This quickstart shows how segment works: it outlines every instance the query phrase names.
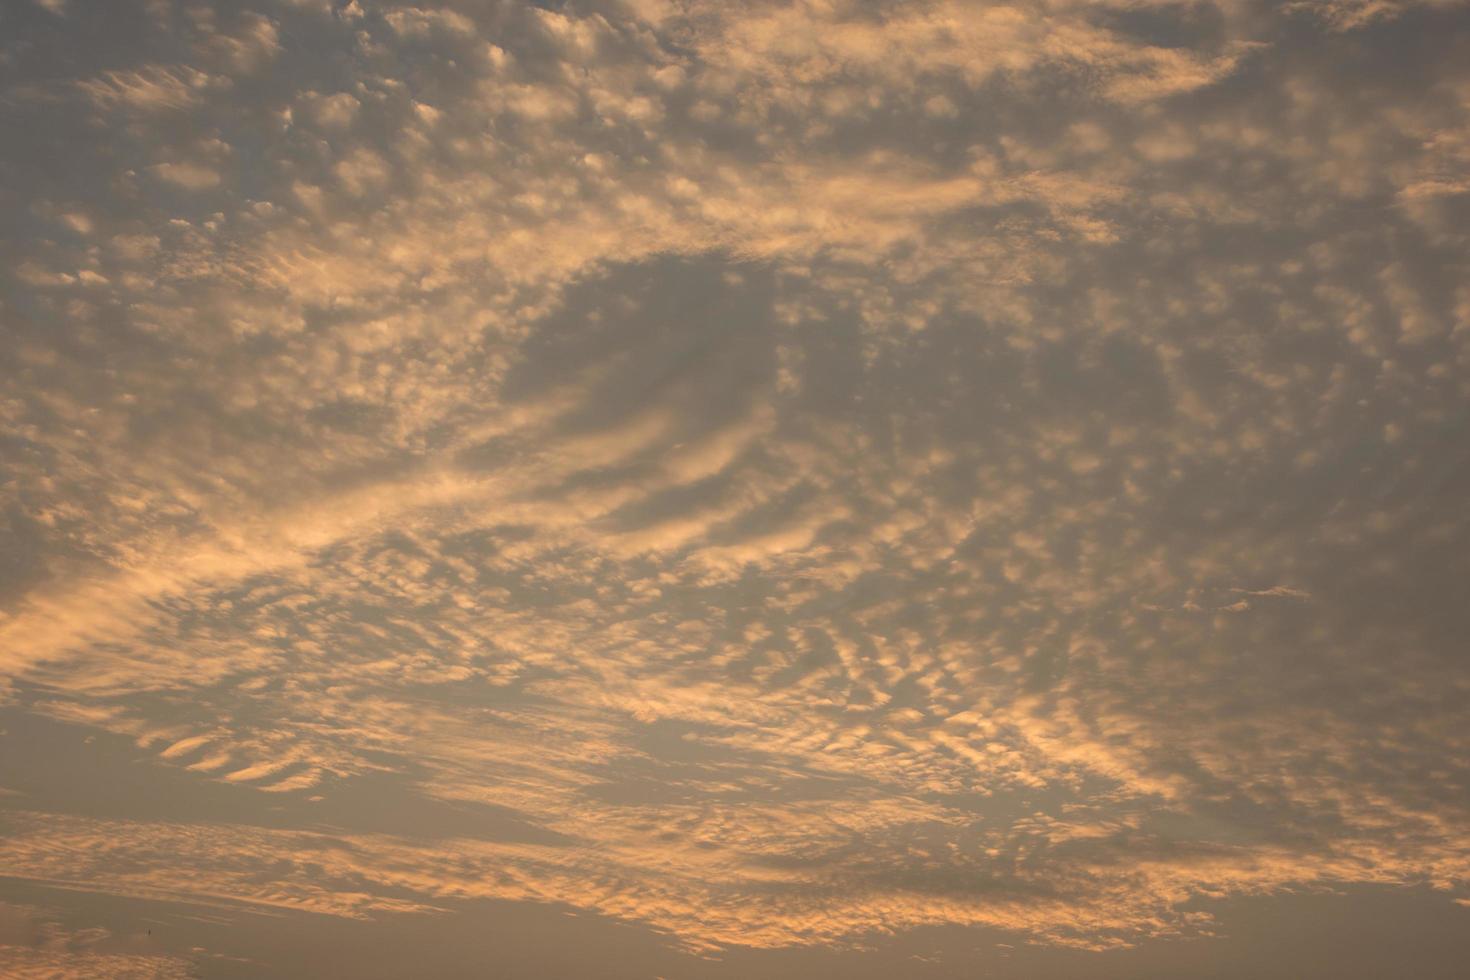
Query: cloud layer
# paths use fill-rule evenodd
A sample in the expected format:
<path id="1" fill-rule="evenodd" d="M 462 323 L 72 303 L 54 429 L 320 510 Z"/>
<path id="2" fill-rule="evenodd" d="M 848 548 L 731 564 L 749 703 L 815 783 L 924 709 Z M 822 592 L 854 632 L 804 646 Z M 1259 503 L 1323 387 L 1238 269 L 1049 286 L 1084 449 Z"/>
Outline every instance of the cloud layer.
<path id="1" fill-rule="evenodd" d="M 1101 949 L 1214 931 L 1201 899 L 1353 884 L 1428 885 L 1463 903 L 1470 874 L 1465 578 L 1469 571 L 1470 87 L 1464 6 L 1440 2 L 606 4 L 404 7 L 300 1 L 251 8 L 38 6 L 10 13 L 0 114 L 27 139 L 5 152 L 0 420 L 5 448 L 0 689 L 10 709 L 131 738 L 147 765 L 259 792 L 274 822 L 47 808 L 19 791 L 6 796 L 0 863 L 13 878 L 137 899 L 238 903 L 351 917 L 437 910 L 471 897 L 560 903 L 651 926 L 688 949 L 854 945 L 876 934 L 944 924 L 1000 927 L 1027 941 Z M 67 970 L 44 958 L 102 955 L 31 942 L 17 971 Z"/>

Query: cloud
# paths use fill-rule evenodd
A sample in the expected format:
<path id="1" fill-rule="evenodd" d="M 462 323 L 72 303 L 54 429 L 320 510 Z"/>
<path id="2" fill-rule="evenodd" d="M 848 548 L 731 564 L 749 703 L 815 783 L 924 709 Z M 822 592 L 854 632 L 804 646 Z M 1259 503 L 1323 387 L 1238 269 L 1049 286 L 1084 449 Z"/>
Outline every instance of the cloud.
<path id="1" fill-rule="evenodd" d="M 119 106 L 145 111 L 182 110 L 200 105 L 206 92 L 216 83 L 209 75 L 194 68 L 182 66 L 146 65 L 138 69 L 107 71 L 93 78 L 78 81 L 77 86 L 89 100 L 103 110 Z"/>
<path id="2" fill-rule="evenodd" d="M 1310 594 L 1302 590 L 1278 585 L 1263 589 L 1252 590 L 1242 589 L 1235 589 L 1231 591 L 1249 596 L 1266 597 L 1277 597 L 1297 599 L 1311 599 Z"/>
<path id="3" fill-rule="evenodd" d="M 1461 5 L 1462 0 L 1299 0 L 1290 7 L 1307 10 L 1320 17 L 1336 30 L 1350 30 L 1363 27 L 1378 21 L 1390 20 L 1413 11 L 1417 8 L 1439 9 L 1452 9 Z"/>
<path id="4" fill-rule="evenodd" d="M 253 12 L 241 16 L 237 29 L 229 33 L 212 33 L 203 46 L 214 56 L 221 60 L 235 73 L 248 74 L 270 62 L 280 50 L 279 32 L 275 23 L 265 16 Z"/>
<path id="5" fill-rule="evenodd" d="M 195 11 L 137 54 L 73 69 L 89 112 L 45 119 L 23 98 L 0 106 L 52 155 L 86 144 L 85 179 L 46 165 L 18 169 L 35 224 L 11 242 L 0 404 L 7 449 L 0 671 L 13 710 L 127 738 L 139 771 L 262 802 L 258 822 L 19 810 L 1 847 L 14 877 L 119 896 L 297 909 L 344 917 L 443 910 L 470 898 L 556 902 L 650 925 L 691 948 L 855 945 L 880 932 L 940 924 L 989 925 L 1037 942 L 1099 950 L 1213 930 L 1198 900 L 1363 882 L 1465 889 L 1464 572 L 1460 431 L 1470 358 L 1456 172 L 1467 144 L 1467 79 L 1448 30 L 1408 57 L 1372 33 L 1391 21 L 1359 5 L 1310 18 L 1251 5 L 930 4 L 504 10 L 481 18 L 450 9 Z"/>
<path id="6" fill-rule="evenodd" d="M 220 174 L 209 166 L 187 162 L 178 163 L 159 163 L 151 169 L 160 179 L 188 190 L 203 190 L 217 186 L 221 180 Z"/>
<path id="7" fill-rule="evenodd" d="M 57 921 L 57 914 L 34 906 L 0 903 L 0 964 L 7 976 L 23 980 L 45 980 L 49 978 L 83 976 L 110 980 L 181 980 L 192 975 L 192 965 L 187 959 L 154 952 L 120 951 L 116 947 L 127 943 L 129 938 L 114 937 L 106 928 L 96 927 L 69 931 Z"/>
<path id="8" fill-rule="evenodd" d="M 329 95 L 310 94 L 306 100 L 313 117 L 318 124 L 330 130 L 338 130 L 348 128 L 356 117 L 360 108 L 360 102 L 349 93 L 341 92 Z"/>

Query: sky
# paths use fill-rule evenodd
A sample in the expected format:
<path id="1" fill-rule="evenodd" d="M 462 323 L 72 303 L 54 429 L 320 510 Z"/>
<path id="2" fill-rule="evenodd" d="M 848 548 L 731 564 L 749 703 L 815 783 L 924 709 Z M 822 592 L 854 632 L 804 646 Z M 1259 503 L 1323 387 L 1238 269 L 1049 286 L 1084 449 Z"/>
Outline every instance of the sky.
<path id="1" fill-rule="evenodd" d="M 0 974 L 17 978 L 841 978 L 1460 977 L 1470 955 L 1470 6 L 1457 0 L 1015 0 L 586 0 L 395 5 L 353 0 L 2 0 L 0 16 Z"/>

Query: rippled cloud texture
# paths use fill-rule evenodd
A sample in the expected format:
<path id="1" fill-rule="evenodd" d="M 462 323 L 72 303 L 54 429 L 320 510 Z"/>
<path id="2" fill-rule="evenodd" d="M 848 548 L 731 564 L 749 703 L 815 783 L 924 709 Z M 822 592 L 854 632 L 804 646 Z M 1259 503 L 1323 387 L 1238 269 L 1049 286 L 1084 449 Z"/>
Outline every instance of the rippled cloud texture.
<path id="1" fill-rule="evenodd" d="M 556 976 L 549 950 L 585 945 L 583 975 L 704 976 L 745 955 L 752 975 L 856 975 L 888 955 L 880 975 L 970 976 L 1038 955 L 1023 975 L 1089 975 L 1171 947 L 1208 963 L 1252 913 L 1288 900 L 1353 932 L 1353 894 L 1430 917 L 1442 943 L 1470 926 L 1470 7 L 1444 0 L 1092 0 L 739 3 L 710 0 L 401 6 L 323 0 L 198 4 L 10 0 L 1 12 L 0 717 L 0 972 L 19 977 L 326 976 L 354 920 L 443 957 L 442 974 Z M 1368 976 L 1327 941 L 1300 976 Z M 490 949 L 449 922 L 534 922 Z M 297 945 L 225 947 L 276 928 Z M 1399 975 L 1453 975 L 1453 959 L 1429 959 Z"/>

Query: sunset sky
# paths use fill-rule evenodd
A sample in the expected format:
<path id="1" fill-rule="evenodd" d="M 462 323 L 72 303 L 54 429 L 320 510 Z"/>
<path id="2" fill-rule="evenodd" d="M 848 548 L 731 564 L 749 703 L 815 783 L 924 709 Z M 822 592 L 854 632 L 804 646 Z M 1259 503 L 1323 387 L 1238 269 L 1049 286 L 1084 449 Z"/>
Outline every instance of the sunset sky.
<path id="1" fill-rule="evenodd" d="M 404 6 L 356 0 L 0 0 L 0 974 L 7 978 L 729 978 L 1460 978 L 1470 962 L 1470 4 L 1449 0 L 808 0 L 581 0 Z"/>

